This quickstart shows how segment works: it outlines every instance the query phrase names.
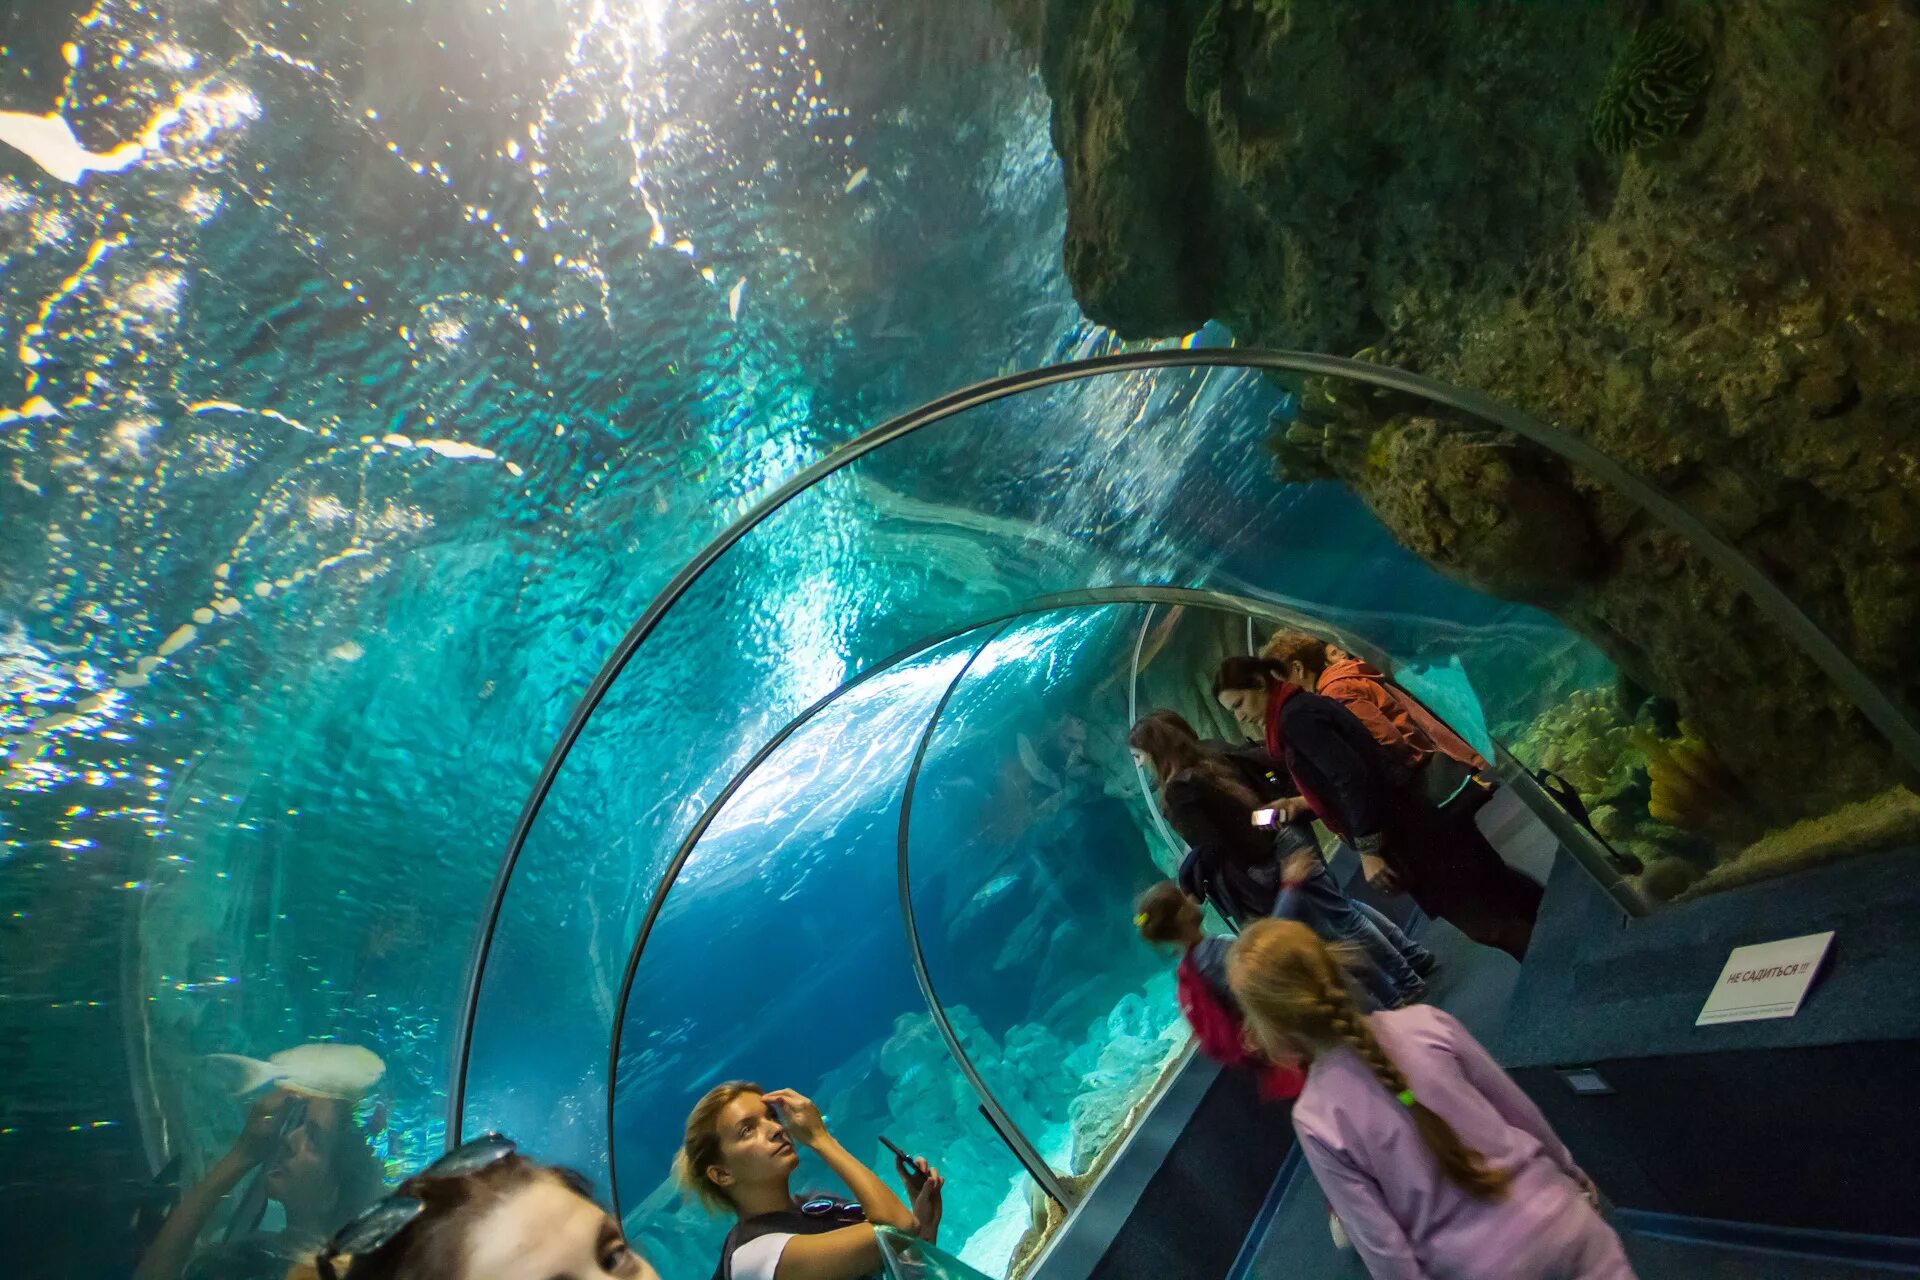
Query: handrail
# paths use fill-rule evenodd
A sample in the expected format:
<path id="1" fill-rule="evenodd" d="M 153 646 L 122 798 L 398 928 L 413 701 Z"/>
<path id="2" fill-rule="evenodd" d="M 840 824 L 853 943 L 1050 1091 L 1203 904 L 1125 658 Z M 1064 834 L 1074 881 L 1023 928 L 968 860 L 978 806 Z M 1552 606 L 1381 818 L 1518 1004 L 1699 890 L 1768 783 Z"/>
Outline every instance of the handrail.
<path id="1" fill-rule="evenodd" d="M 1079 1199 L 1061 1183 L 1057 1175 L 999 1101 L 960 1040 L 935 989 L 920 940 L 910 878 L 909 853 L 912 806 L 917 784 L 935 731 L 948 704 L 979 656 L 1008 630 L 1010 619 L 977 645 L 942 694 L 921 732 L 904 784 L 899 807 L 896 868 L 900 906 L 914 975 L 943 1043 L 979 1099 L 980 1108 L 1025 1169 L 1051 1199 L 1070 1212 Z"/>
<path id="2" fill-rule="evenodd" d="M 1761 612 L 1805 652 L 1874 725 L 1910 767 L 1920 771 L 1920 730 L 1903 707 L 1847 657 L 1843 650 L 1752 561 L 1692 513 L 1586 441 L 1476 392 L 1370 362 L 1312 353 L 1232 348 L 1129 352 L 1041 367 L 975 384 L 940 397 L 868 431 L 790 478 L 727 528 L 673 576 L 620 641 L 587 688 L 543 766 L 515 824 L 469 952 L 462 1015 L 454 1033 L 446 1133 L 449 1146 L 459 1141 L 465 1100 L 467 1060 L 487 961 L 509 884 L 534 823 L 570 751 L 615 680 L 663 618 L 709 568 L 752 531 L 812 485 L 903 436 L 976 407 L 1039 388 L 1115 373 L 1167 368 L 1243 368 L 1337 377 L 1411 394 L 1460 411 L 1525 438 L 1584 469 L 1622 493 L 1696 549 L 1750 595 Z"/>

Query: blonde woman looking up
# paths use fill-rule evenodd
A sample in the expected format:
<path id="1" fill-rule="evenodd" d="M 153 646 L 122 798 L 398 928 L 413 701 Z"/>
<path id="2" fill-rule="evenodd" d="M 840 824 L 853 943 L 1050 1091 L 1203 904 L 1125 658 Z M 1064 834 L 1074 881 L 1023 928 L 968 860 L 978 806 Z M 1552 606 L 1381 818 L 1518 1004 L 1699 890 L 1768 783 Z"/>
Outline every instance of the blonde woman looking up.
<path id="1" fill-rule="evenodd" d="M 815 1103 L 790 1089 L 768 1091 L 742 1080 L 712 1088 L 694 1107 L 687 1120 L 682 1150 L 675 1161 L 675 1176 L 712 1211 L 730 1213 L 739 1220 L 724 1242 L 714 1280 L 857 1280 L 882 1274 L 883 1258 L 874 1227 L 882 1224 L 935 1243 L 942 1210 L 943 1178 L 923 1160 L 897 1162 L 908 1184 L 909 1205 L 830 1135 Z M 801 1146 L 813 1150 L 852 1193 L 854 1199 L 825 1195 L 795 1196 L 791 1185 Z"/>

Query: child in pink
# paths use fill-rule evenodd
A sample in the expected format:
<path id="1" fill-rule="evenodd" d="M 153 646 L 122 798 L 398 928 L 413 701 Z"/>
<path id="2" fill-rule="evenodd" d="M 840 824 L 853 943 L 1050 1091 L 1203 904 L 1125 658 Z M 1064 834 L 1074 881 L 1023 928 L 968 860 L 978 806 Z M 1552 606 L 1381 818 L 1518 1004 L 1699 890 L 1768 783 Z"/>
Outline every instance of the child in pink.
<path id="1" fill-rule="evenodd" d="M 1313 932 L 1293 922 L 1266 919 L 1251 926 L 1234 945 L 1228 961 L 1228 981 L 1253 1035 L 1270 1061 L 1307 1061 L 1308 1079 L 1293 1109 L 1293 1122 L 1305 1157 L 1375 1280 L 1633 1280 L 1634 1274 L 1616 1236 L 1594 1209 L 1598 1194 L 1532 1102 L 1453 1016 L 1426 1006 L 1365 1015 L 1354 1006 L 1334 960 Z"/>

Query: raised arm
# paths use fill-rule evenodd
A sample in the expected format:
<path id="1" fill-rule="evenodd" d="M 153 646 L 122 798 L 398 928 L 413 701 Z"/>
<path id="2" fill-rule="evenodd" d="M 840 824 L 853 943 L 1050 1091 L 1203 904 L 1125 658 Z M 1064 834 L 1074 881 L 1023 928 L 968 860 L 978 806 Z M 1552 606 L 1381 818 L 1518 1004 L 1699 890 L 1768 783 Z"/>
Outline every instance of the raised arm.
<path id="1" fill-rule="evenodd" d="M 133 1271 L 134 1280 L 178 1280 L 192 1256 L 194 1247 L 222 1199 L 252 1170 L 273 1154 L 286 1095 L 277 1089 L 261 1097 L 250 1108 L 242 1131 L 232 1146 L 184 1196 L 160 1228 Z"/>
<path id="2" fill-rule="evenodd" d="M 869 1221 L 890 1226 L 909 1233 L 916 1233 L 919 1225 L 911 1209 L 880 1177 L 858 1160 L 828 1133 L 817 1107 L 811 1100 L 792 1090 L 782 1089 L 765 1093 L 765 1101 L 777 1107 L 789 1135 L 796 1144 L 812 1149 L 844 1184 L 862 1207 Z"/>

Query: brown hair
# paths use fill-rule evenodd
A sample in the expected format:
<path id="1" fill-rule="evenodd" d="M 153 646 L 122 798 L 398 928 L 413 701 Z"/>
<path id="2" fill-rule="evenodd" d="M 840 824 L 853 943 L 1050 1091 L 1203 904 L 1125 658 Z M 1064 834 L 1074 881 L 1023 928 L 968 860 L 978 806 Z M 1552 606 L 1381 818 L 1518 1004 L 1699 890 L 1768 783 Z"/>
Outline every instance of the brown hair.
<path id="1" fill-rule="evenodd" d="M 542 1179 L 552 1179 L 584 1199 L 592 1201 L 591 1186 L 584 1177 L 568 1169 L 542 1165 L 518 1154 L 511 1154 L 472 1173 L 455 1177 L 409 1177 L 396 1192 L 420 1201 L 426 1209 L 385 1244 L 368 1253 L 336 1260 L 333 1265 L 339 1280 L 461 1280 L 465 1270 L 470 1232 L 478 1221 L 514 1193 Z M 317 1256 L 299 1263 L 287 1273 L 286 1280 L 318 1280 Z"/>
<path id="2" fill-rule="evenodd" d="M 1242 933 L 1228 956 L 1228 985 L 1252 1024 L 1294 1035 L 1316 1045 L 1342 1045 L 1354 1053 L 1391 1097 L 1409 1094 L 1407 1080 L 1376 1039 L 1365 1017 L 1360 1014 L 1331 952 L 1311 930 L 1300 923 L 1269 918 L 1255 922 Z M 1509 1172 L 1488 1166 L 1481 1154 L 1466 1146 L 1446 1120 L 1414 1099 L 1407 1107 L 1421 1140 L 1435 1158 L 1444 1177 L 1470 1195 L 1487 1201 L 1501 1197 L 1511 1179 Z"/>
<path id="3" fill-rule="evenodd" d="M 1259 657 L 1275 662 L 1283 668 L 1294 662 L 1299 662 L 1312 681 L 1317 681 L 1328 665 L 1327 641 L 1305 632 L 1284 630 L 1275 633 L 1260 650 Z"/>
<path id="4" fill-rule="evenodd" d="M 1157 782 L 1163 789 L 1175 779 L 1195 779 L 1223 792 L 1252 809 L 1259 800 L 1226 763 L 1203 746 L 1189 723 L 1173 711 L 1162 710 L 1149 713 L 1133 726 L 1128 735 L 1129 746 L 1145 752 L 1152 761 Z"/>
<path id="5" fill-rule="evenodd" d="M 1221 661 L 1212 685 L 1212 693 L 1215 698 L 1228 691 L 1269 689 L 1273 683 L 1286 680 L 1286 672 L 1281 664 L 1265 657 L 1231 656 Z"/>
<path id="6" fill-rule="evenodd" d="M 1145 890 L 1136 902 L 1135 923 L 1141 937 L 1147 942 L 1159 944 L 1178 942 L 1198 928 L 1202 919 L 1200 909 L 1191 901 L 1174 881 L 1164 879 Z"/>
<path id="7" fill-rule="evenodd" d="M 707 1171 L 721 1160 L 720 1114 L 733 1101 L 745 1094 L 764 1094 L 764 1089 L 751 1082 L 737 1080 L 724 1083 L 710 1090 L 695 1104 L 686 1121 L 682 1147 L 673 1162 L 673 1175 L 685 1191 L 691 1194 L 711 1213 L 730 1212 L 735 1207 L 725 1190 L 713 1182 Z"/>

